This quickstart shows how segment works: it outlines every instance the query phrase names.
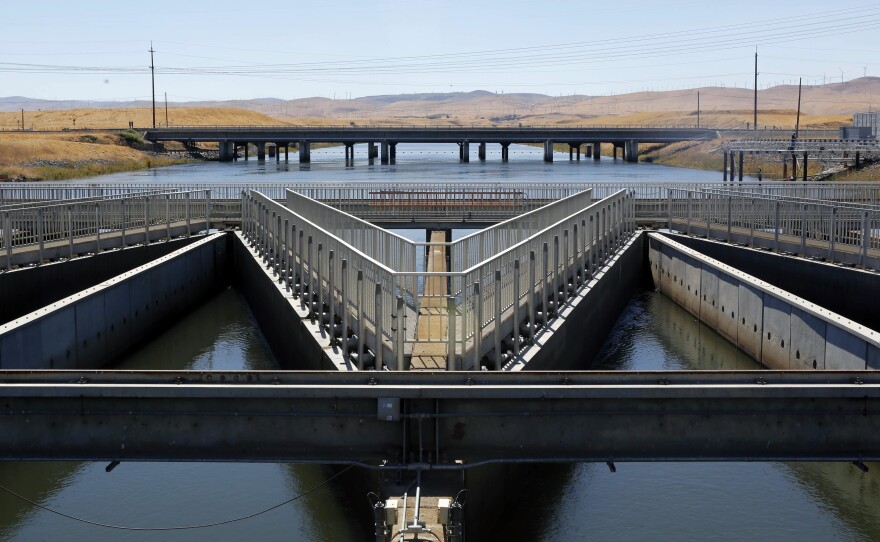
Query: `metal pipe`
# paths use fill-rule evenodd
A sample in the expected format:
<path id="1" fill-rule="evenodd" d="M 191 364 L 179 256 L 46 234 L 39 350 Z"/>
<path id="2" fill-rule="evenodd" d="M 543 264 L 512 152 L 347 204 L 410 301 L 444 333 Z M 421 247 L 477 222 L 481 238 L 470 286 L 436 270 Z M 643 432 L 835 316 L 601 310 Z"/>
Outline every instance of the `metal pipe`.
<path id="1" fill-rule="evenodd" d="M 473 361 L 472 370 L 480 371 L 480 351 L 482 320 L 482 316 L 480 290 L 480 283 L 476 281 L 473 285 L 473 291 L 472 298 L 474 317 L 473 355 Z"/>
<path id="2" fill-rule="evenodd" d="M 375 327 L 376 349 L 375 353 L 376 361 L 375 370 L 382 370 L 384 364 L 383 361 L 383 343 L 382 320 L 382 293 L 381 286 L 378 282 L 375 286 Z"/>
<path id="3" fill-rule="evenodd" d="M 396 352 L 396 370 L 401 371 L 405 370 L 404 363 L 405 326 L 404 323 L 404 302 L 403 297 L 397 295 L 396 320 L 396 342 L 395 346 Z"/>
<path id="4" fill-rule="evenodd" d="M 514 289 L 513 320 L 513 331 L 512 335 L 513 343 L 513 351 L 515 356 L 519 356 L 520 334 L 520 320 L 519 316 L 520 294 L 520 260 L 516 259 L 514 262 Z"/>
<path id="5" fill-rule="evenodd" d="M 365 336 L 366 330 L 363 311 L 365 302 L 365 291 L 363 277 L 363 271 L 359 269 L 357 273 L 356 282 L 357 308 L 358 332 L 358 370 L 364 370 Z"/>
<path id="6" fill-rule="evenodd" d="M 496 269 L 495 274 L 494 307 L 495 311 L 494 339 L 495 355 L 496 370 L 501 370 L 502 366 L 501 343 L 501 310 L 502 306 L 501 299 L 501 271 Z"/>

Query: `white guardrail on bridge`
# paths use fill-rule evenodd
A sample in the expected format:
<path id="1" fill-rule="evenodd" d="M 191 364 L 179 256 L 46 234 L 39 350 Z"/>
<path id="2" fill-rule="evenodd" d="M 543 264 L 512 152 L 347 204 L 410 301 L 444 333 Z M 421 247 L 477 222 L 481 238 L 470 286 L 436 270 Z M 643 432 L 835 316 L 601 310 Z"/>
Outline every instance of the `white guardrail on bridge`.
<path id="1" fill-rule="evenodd" d="M 510 335 L 515 352 L 521 347 L 520 327 L 525 324 L 529 336 L 553 314 L 572 289 L 569 284 L 582 284 L 635 230 L 632 193 L 624 190 L 581 208 L 508 247 L 464 270 L 443 272 L 401 271 L 384 264 L 357 247 L 289 208 L 256 191 L 245 192 L 242 199 L 244 235 L 265 261 L 315 318 L 319 318 L 343 344 L 343 351 L 357 358 L 358 367 L 403 369 L 427 345 L 434 346 L 433 354 L 450 360 L 443 369 L 479 369 L 484 356 L 495 350 L 488 362 L 500 370 L 505 362 L 500 343 Z M 383 258 L 390 263 L 409 258 Z"/>

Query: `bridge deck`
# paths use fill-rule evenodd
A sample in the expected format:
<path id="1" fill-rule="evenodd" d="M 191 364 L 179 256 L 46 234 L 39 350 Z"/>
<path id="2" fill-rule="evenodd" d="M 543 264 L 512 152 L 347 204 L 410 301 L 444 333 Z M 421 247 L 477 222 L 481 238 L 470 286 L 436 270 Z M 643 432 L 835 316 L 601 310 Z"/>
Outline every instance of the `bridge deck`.
<path id="1" fill-rule="evenodd" d="M 410 368 L 414 370 L 446 370 L 448 351 L 446 341 L 448 337 L 448 315 L 446 302 L 447 288 L 447 278 L 440 276 L 428 276 L 426 281 L 417 319 L 416 334 L 416 342 L 413 347 Z M 430 252 L 427 256 L 427 272 L 447 272 L 446 245 L 430 246 Z M 432 231 L 430 243 L 445 243 L 445 231 Z"/>

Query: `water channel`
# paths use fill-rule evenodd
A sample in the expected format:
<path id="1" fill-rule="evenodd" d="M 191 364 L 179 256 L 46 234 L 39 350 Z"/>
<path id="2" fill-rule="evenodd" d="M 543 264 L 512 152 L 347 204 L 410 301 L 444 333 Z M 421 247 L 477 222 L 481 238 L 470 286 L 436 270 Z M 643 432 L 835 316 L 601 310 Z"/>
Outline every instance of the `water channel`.
<path id="1" fill-rule="evenodd" d="M 517 467 L 516 491 L 486 522 L 480 540 L 536 540 L 549 542 L 584 540 L 756 540 L 760 539 L 837 540 L 880 540 L 880 465 L 865 475 L 849 464 L 783 463 L 619 463 L 614 474 L 603 464 Z M 182 463 L 124 463 L 107 473 L 104 464 L 71 462 L 0 462 L 0 482 L 44 506 L 88 520 L 133 527 L 178 526 L 221 521 L 253 513 L 291 499 L 333 475 L 327 468 L 308 465 Z M 437 146 L 399 146 L 397 166 L 367 166 L 365 156 L 352 168 L 342 165 L 342 149 L 314 150 L 311 165 L 241 162 L 233 164 L 196 164 L 88 180 L 115 182 L 135 180 L 268 181 L 365 181 L 421 179 L 474 180 L 715 181 L 719 174 L 610 160 L 569 162 L 566 155 L 558 155 L 556 164 L 541 163 L 541 150 L 518 146 L 507 165 L 490 151 L 487 163 L 458 164 L 456 146 L 440 151 Z M 202 530 L 166 531 L 121 531 L 79 523 L 0 493 L 0 541 L 229 541 L 366 540 L 372 530 L 364 518 L 366 500 L 360 487 L 354 495 L 351 482 L 342 477 L 329 485 L 257 518 Z M 623 313 L 594 365 L 598 370 L 753 369 L 757 364 L 662 295 L 648 291 L 638 294 Z M 120 369 L 277 369 L 277 364 L 244 299 L 230 288 L 121 361 Z"/>

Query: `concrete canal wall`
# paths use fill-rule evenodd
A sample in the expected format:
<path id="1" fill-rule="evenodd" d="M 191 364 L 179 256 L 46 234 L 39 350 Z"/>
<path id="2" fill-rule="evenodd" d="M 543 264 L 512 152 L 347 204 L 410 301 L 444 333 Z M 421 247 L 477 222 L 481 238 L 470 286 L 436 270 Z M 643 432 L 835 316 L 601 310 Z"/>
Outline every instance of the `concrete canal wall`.
<path id="1" fill-rule="evenodd" d="M 880 330 L 880 312 L 877 308 L 877 301 L 880 297 L 880 273 L 811 260 L 682 235 L 666 235 L 671 239 L 710 257 L 816 304 L 874 330 Z"/>
<path id="2" fill-rule="evenodd" d="M 0 307 L 0 323 L 5 323 L 88 288 L 177 250 L 203 238 L 197 236 L 142 246 L 129 247 L 121 250 L 106 251 L 95 255 L 0 273 L 0 299 L 4 300 Z"/>
<path id="3" fill-rule="evenodd" d="M 186 246 L 99 284 L 81 291 L 0 326 L 0 369 L 79 369 L 98 368 L 113 360 L 134 345 L 148 338 L 184 313 L 214 294 L 227 284 L 228 240 L 226 234 L 214 234 L 192 242 Z"/>
<path id="4" fill-rule="evenodd" d="M 648 237 L 648 257 L 653 282 L 659 290 L 723 336 L 770 369 L 812 369 L 853 370 L 880 369 L 880 334 L 851 320 L 685 246 L 661 234 L 651 233 Z"/>
<path id="5" fill-rule="evenodd" d="M 636 233 L 623 249 L 613 255 L 607 266 L 602 266 L 588 284 L 562 307 L 558 317 L 554 319 L 535 336 L 535 344 L 525 350 L 520 361 L 512 370 L 585 370 L 590 368 L 594 359 L 621 313 L 638 289 L 650 285 L 650 278 L 647 274 L 645 263 L 646 233 Z"/>

